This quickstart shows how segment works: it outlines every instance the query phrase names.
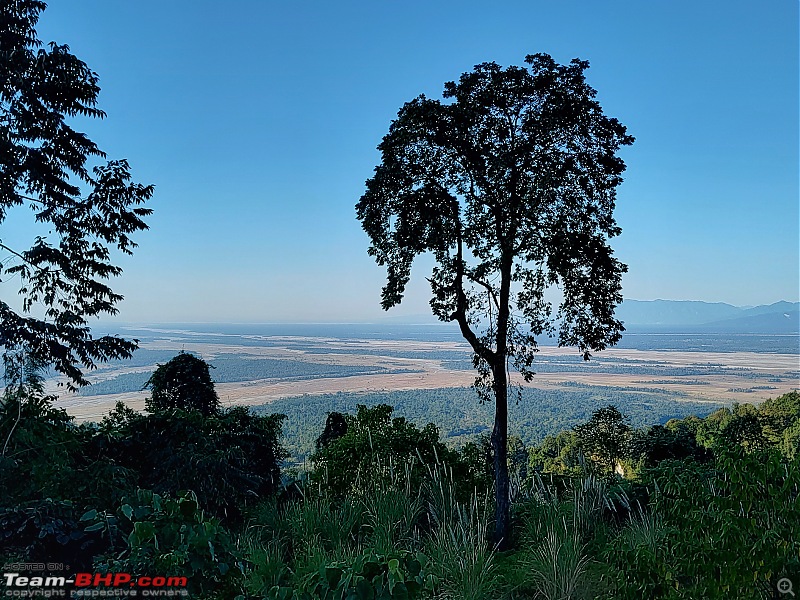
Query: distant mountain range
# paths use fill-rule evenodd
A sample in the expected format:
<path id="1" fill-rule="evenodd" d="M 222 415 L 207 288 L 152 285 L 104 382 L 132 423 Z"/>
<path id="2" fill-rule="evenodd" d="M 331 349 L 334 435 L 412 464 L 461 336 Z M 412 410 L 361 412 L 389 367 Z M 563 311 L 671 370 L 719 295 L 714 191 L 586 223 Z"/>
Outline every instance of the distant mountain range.
<path id="1" fill-rule="evenodd" d="M 725 303 L 713 303 L 698 301 L 685 301 L 663 300 L 644 301 L 627 299 L 619 306 L 616 313 L 629 331 L 675 331 L 705 333 L 729 333 L 800 334 L 800 302 L 792 302 L 782 301 L 771 304 L 752 307 L 739 307 Z M 396 324 L 435 324 L 440 322 L 429 313 L 425 314 L 394 316 L 388 315 L 381 322 Z"/>
<path id="2" fill-rule="evenodd" d="M 627 328 L 643 329 L 647 328 L 668 329 L 686 329 L 699 332 L 735 333 L 800 334 L 800 302 L 790 302 L 782 301 L 771 304 L 752 307 L 738 307 L 724 303 L 710 303 L 698 301 L 682 301 L 660 300 L 649 301 L 625 300 L 617 310 L 617 315 L 625 324 Z"/>

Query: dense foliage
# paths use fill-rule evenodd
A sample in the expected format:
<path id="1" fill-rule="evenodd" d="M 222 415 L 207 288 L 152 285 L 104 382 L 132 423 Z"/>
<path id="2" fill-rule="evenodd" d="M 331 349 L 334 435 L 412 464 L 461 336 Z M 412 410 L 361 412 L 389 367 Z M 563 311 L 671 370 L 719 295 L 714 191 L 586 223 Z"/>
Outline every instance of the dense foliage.
<path id="1" fill-rule="evenodd" d="M 195 410 L 165 409 L 152 414 L 140 414 L 120 404 L 99 424 L 76 425 L 62 409 L 54 409 L 36 377 L 27 377 L 24 384 L 7 387 L 0 409 L 0 532 L 0 560 L 3 564 L 21 561 L 70 564 L 78 570 L 105 569 L 150 575 L 155 574 L 188 575 L 190 591 L 215 593 L 232 585 L 231 572 L 243 572 L 230 530 L 241 526 L 243 514 L 250 507 L 277 493 L 280 483 L 279 465 L 286 455 L 279 443 L 282 415 L 255 415 L 240 407 L 207 415 Z"/>
<path id="2" fill-rule="evenodd" d="M 345 415 L 345 426 L 341 435 L 328 437 L 311 458 L 314 469 L 314 480 L 319 482 L 325 489 L 336 497 L 356 493 L 360 489 L 392 480 L 401 474 L 408 479 L 415 488 L 419 486 L 431 467 L 437 464 L 447 465 L 460 478 L 466 490 L 471 490 L 479 481 L 485 487 L 485 463 L 480 454 L 469 451 L 461 455 L 445 446 L 439 439 L 439 430 L 431 423 L 420 429 L 402 417 L 392 418 L 393 407 L 383 404 L 372 407 L 359 405 L 355 416 Z"/>
<path id="3" fill-rule="evenodd" d="M 210 374 L 210 365 L 200 358 L 188 353 L 182 352 L 157 368 L 145 384 L 151 391 L 151 397 L 146 400 L 146 409 L 152 413 L 172 410 L 197 411 L 206 416 L 216 413 L 220 405 Z"/>
<path id="4" fill-rule="evenodd" d="M 187 591 L 200 595 L 230 589 L 232 583 L 231 570 L 243 569 L 234 548 L 233 537 L 218 519 L 206 517 L 193 491 L 181 491 L 173 496 L 156 494 L 149 490 L 138 489 L 136 493 L 122 499 L 117 510 L 109 512 L 87 511 L 81 518 L 87 532 L 103 532 L 109 541 L 108 551 L 95 557 L 94 567 L 102 572 L 122 572 L 134 575 L 149 575 L 153 573 L 167 573 L 172 576 L 185 576 L 188 582 Z"/>
<path id="5" fill-rule="evenodd" d="M 598 408 L 586 421 L 528 448 L 517 437 L 510 440 L 509 471 L 515 475 L 512 550 L 498 554 L 491 542 L 491 449 L 484 437 L 456 452 L 442 443 L 435 425 L 419 428 L 384 405 L 360 406 L 355 414 L 334 413 L 307 475 L 279 478 L 281 415 L 252 415 L 244 407 L 206 416 L 197 411 L 170 410 L 147 415 L 119 406 L 99 424 L 77 425 L 43 395 L 32 365 L 23 385 L 7 389 L 0 411 L 0 438 L 4 443 L 0 473 L 0 555 L 2 561 L 66 562 L 76 569 L 184 576 L 193 598 L 240 597 L 244 599 L 397 598 L 533 599 L 538 598 L 773 598 L 779 578 L 800 578 L 800 467 L 797 438 L 800 421 L 800 393 L 793 392 L 756 405 L 734 405 L 701 418 L 693 416 L 643 428 L 628 426 L 628 418 L 614 407 Z"/>
<path id="6" fill-rule="evenodd" d="M 713 461 L 707 464 L 670 460 L 643 474 L 643 480 L 651 490 L 651 510 L 658 520 L 648 546 L 640 540 L 620 538 L 609 552 L 617 569 L 618 598 L 656 597 L 683 598 L 730 598 L 771 597 L 781 576 L 797 580 L 800 572 L 800 461 L 784 461 L 776 449 L 749 451 L 740 446 L 723 447 Z"/>
<path id="7" fill-rule="evenodd" d="M 253 415 L 245 407 L 233 408 L 206 417 L 201 412 L 176 410 L 144 415 L 119 406 L 101 423 L 96 435 L 91 439 L 88 449 L 99 461 L 107 462 L 134 475 L 137 485 L 161 494 L 189 489 L 193 490 L 204 509 L 221 518 L 237 519 L 246 506 L 275 492 L 280 482 L 279 465 L 285 454 L 279 443 L 282 415 Z"/>
<path id="8" fill-rule="evenodd" d="M 579 425 L 574 428 L 575 434 L 584 454 L 602 469 L 610 471 L 614 470 L 619 460 L 625 455 L 631 428 L 617 408 L 612 405 L 595 411 L 587 423 Z"/>

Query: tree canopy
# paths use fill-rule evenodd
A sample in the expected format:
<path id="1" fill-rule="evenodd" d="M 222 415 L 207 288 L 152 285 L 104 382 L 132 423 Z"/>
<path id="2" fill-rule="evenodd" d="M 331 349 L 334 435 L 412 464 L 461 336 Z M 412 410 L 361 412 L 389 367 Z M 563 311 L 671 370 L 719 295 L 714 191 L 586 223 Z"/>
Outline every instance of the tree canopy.
<path id="1" fill-rule="evenodd" d="M 152 392 L 151 397 L 146 400 L 146 409 L 152 413 L 172 410 L 197 411 L 207 416 L 218 412 L 220 407 L 219 399 L 210 375 L 210 366 L 202 359 L 188 353 L 182 352 L 164 364 L 159 366 L 145 384 Z"/>
<path id="2" fill-rule="evenodd" d="M 624 328 L 613 312 L 621 298 L 621 277 L 627 268 L 615 258 L 607 241 L 621 232 L 613 217 L 616 193 L 625 166 L 617 151 L 634 140 L 617 120 L 605 116 L 583 74 L 589 63 L 577 59 L 563 66 L 544 53 L 526 57 L 527 68 L 484 63 L 445 86 L 444 102 L 420 96 L 404 105 L 378 148 L 383 157 L 357 206 L 357 215 L 370 239 L 369 253 L 387 270 L 387 282 L 381 295 L 384 310 L 401 303 L 415 256 L 430 252 L 437 262 L 430 276 L 432 312 L 442 321 L 455 321 L 474 352 L 478 390 L 495 400 L 495 423 L 492 440 L 495 462 L 497 505 L 496 536 L 508 539 L 507 407 L 509 362 L 529 381 L 538 335 L 556 333 L 560 345 L 577 346 L 585 357 L 618 341 Z M 557 286 L 562 297 L 556 310 L 545 292 Z"/>
<path id="3" fill-rule="evenodd" d="M 341 434 L 333 438 L 329 436 L 326 444 L 320 444 L 312 458 L 316 468 L 316 476 L 334 495 L 342 495 L 351 491 L 358 485 L 362 487 L 388 477 L 392 471 L 402 472 L 404 467 L 410 466 L 416 485 L 427 467 L 439 460 L 449 462 L 452 468 L 458 457 L 439 441 L 439 432 L 435 425 L 429 424 L 420 429 L 402 417 L 392 418 L 393 407 L 382 404 L 370 408 L 364 405 L 358 405 L 356 415 L 337 415 L 344 418 L 345 427 L 339 427 Z M 330 430 L 328 420 L 326 431 Z"/>
<path id="4" fill-rule="evenodd" d="M 37 0 L 4 1 L 0 10 L 0 210 L 0 224 L 4 223 L 16 206 L 28 205 L 41 229 L 29 248 L 13 247 L 6 234 L 0 232 L 0 276 L 4 280 L 18 277 L 21 306 L 15 308 L 0 299 L 0 344 L 7 350 L 22 348 L 51 364 L 68 378 L 70 387 L 87 384 L 82 369 L 104 360 L 129 357 L 137 343 L 114 336 L 92 337 L 87 318 L 117 312 L 116 304 L 123 298 L 107 285 L 107 280 L 122 273 L 111 261 L 112 249 L 129 255 L 136 246 L 130 235 L 148 228 L 143 219 L 152 212 L 141 205 L 153 195 L 153 186 L 133 183 L 127 160 L 112 160 L 104 164 L 94 162 L 107 156 L 93 141 L 66 122 L 70 118 L 102 118 L 106 115 L 97 106 L 98 76 L 65 46 L 52 42 L 44 48 L 34 29 L 45 3 Z"/>
<path id="5" fill-rule="evenodd" d="M 585 454 L 603 469 L 610 472 L 614 470 L 619 460 L 623 458 L 628 450 L 631 428 L 625 416 L 614 406 L 610 405 L 594 412 L 591 418 L 587 423 L 576 426 L 574 431 Z"/>

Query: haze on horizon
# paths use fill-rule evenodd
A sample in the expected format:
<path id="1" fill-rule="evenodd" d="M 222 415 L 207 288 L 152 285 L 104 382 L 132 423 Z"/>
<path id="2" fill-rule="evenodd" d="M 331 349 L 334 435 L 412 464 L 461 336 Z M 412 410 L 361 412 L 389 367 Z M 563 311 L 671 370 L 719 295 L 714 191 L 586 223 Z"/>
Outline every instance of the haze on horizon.
<path id="1" fill-rule="evenodd" d="M 440 99 L 443 84 L 483 61 L 520 65 L 527 53 L 546 52 L 562 63 L 576 56 L 592 63 L 587 75 L 606 114 L 620 119 L 637 141 L 622 153 L 628 167 L 618 196 L 617 219 L 624 232 L 612 242 L 619 258 L 630 266 L 622 287 L 625 298 L 695 300 L 748 306 L 800 300 L 800 212 L 798 198 L 798 3 L 705 2 L 510 2 L 488 8 L 477 3 L 371 2 L 272 4 L 197 1 L 114 3 L 101 0 L 51 0 L 38 27 L 40 39 L 66 44 L 100 76 L 100 107 L 108 118 L 79 125 L 113 158 L 128 158 L 137 181 L 156 184 L 153 214 L 133 256 L 119 259 L 125 272 L 112 286 L 125 296 L 117 322 L 254 322 L 367 321 L 395 315 L 428 314 L 427 266 L 422 259 L 403 305 L 385 314 L 378 305 L 385 274 L 366 253 L 367 241 L 353 210 L 379 157 L 375 149 L 401 105 L 422 93 Z M 35 227 L 9 215 L 3 241 L 30 240 Z"/>

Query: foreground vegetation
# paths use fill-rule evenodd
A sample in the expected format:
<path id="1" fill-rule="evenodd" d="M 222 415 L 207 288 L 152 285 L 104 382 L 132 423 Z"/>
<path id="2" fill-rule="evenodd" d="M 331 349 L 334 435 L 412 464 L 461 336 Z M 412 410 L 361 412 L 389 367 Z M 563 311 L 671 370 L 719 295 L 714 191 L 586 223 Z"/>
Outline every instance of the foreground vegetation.
<path id="1" fill-rule="evenodd" d="M 119 406 L 100 423 L 77 425 L 44 395 L 34 364 L 7 386 L 0 413 L 0 561 L 64 562 L 76 570 L 187 577 L 189 593 L 200 598 L 719 598 L 774 598 L 779 578 L 800 578 L 800 392 L 790 393 L 756 406 L 742 405 L 721 409 L 702 419 L 695 416 L 637 430 L 613 407 L 600 408 L 586 422 L 527 449 L 518 437 L 509 444 L 513 525 L 509 552 L 497 552 L 491 540 L 492 490 L 491 447 L 480 436 L 457 451 L 444 445 L 434 424 L 419 428 L 384 405 L 360 406 L 356 414 L 331 413 L 317 441 L 308 472 L 281 471 L 280 415 L 254 415 L 241 408 L 221 411 L 203 361 L 181 354 L 154 376 L 148 415 Z"/>

